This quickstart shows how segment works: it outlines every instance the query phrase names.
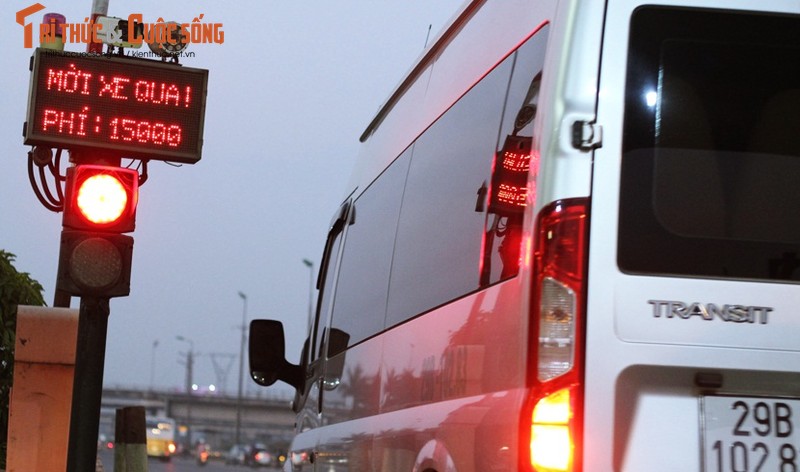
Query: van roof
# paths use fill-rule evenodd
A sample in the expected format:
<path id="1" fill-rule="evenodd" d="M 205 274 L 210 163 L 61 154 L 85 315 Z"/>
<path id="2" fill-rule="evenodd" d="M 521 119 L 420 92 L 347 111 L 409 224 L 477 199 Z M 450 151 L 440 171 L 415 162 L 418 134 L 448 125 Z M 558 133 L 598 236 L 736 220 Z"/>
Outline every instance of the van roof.
<path id="1" fill-rule="evenodd" d="M 434 38 L 415 61 L 409 71 L 394 89 L 387 99 L 380 107 L 377 113 L 358 140 L 363 143 L 367 140 L 369 136 L 380 124 L 384 118 L 411 84 L 417 79 L 419 75 L 447 43 L 448 39 L 453 36 L 476 8 L 486 0 L 466 0 Z"/>

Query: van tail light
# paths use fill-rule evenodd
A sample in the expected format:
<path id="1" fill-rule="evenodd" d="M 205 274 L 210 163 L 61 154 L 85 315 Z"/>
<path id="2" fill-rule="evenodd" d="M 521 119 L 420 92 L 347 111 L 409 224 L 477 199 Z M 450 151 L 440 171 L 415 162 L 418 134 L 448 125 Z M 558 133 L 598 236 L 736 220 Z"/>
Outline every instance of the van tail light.
<path id="1" fill-rule="evenodd" d="M 542 472 L 579 472 L 583 414 L 583 366 L 585 311 L 585 279 L 588 244 L 588 224 L 589 198 L 580 198 L 557 201 L 542 209 L 537 220 L 534 250 L 534 267 L 531 305 L 530 362 L 529 383 L 531 387 L 527 408 L 523 409 L 522 428 L 523 447 L 522 452 L 523 470 Z"/>

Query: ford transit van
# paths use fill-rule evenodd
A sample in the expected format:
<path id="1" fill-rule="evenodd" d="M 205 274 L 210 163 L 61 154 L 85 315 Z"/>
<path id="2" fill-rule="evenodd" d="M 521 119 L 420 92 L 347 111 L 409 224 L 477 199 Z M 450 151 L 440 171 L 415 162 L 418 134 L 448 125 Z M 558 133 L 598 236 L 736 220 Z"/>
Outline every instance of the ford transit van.
<path id="1" fill-rule="evenodd" d="M 250 358 L 252 379 L 264 386 L 280 380 L 295 387 L 296 430 L 286 471 L 403 471 L 426 472 L 546 471 L 599 472 L 783 472 L 800 470 L 800 3 L 795 0 L 476 0 L 467 2 L 404 77 L 360 137 L 362 146 L 352 178 L 330 223 L 318 281 L 319 300 L 298 366 L 285 361 L 282 323 L 258 319 L 251 324 Z"/>

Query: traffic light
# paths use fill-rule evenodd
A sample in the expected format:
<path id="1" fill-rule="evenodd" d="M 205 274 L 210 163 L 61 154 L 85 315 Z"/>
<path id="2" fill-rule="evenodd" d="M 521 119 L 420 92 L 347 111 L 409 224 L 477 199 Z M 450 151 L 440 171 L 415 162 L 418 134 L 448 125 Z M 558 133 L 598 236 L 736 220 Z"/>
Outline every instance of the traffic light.
<path id="1" fill-rule="evenodd" d="M 57 282 L 57 289 L 75 296 L 90 296 L 104 298 L 127 296 L 130 290 L 130 277 L 133 243 L 133 238 L 124 234 L 134 230 L 139 178 L 137 170 L 110 166 L 92 165 L 78 165 L 67 169 L 65 189 L 63 225 Z"/>

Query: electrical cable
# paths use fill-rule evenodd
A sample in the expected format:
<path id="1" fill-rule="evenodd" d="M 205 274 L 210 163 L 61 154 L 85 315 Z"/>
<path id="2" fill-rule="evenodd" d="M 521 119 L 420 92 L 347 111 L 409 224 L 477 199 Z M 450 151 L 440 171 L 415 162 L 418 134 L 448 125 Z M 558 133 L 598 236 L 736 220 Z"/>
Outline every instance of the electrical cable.
<path id="1" fill-rule="evenodd" d="M 56 213 L 61 211 L 63 207 L 59 204 L 56 204 L 46 200 L 39 187 L 37 184 L 34 173 L 34 164 L 33 153 L 32 151 L 28 153 L 28 172 L 29 180 L 36 196 L 45 208 Z"/>
<path id="2" fill-rule="evenodd" d="M 64 192 L 61 183 L 66 181 L 66 176 L 60 174 L 62 149 L 58 148 L 56 151 L 54 162 L 51 168 L 51 172 L 54 176 L 56 180 L 56 189 L 59 199 L 62 203 L 63 207 L 64 197 Z"/>
<path id="3" fill-rule="evenodd" d="M 148 178 L 148 160 L 142 160 L 141 163 L 141 172 L 139 176 L 139 180 L 138 184 L 140 187 L 144 185 Z"/>
<path id="4" fill-rule="evenodd" d="M 145 159 L 141 159 L 136 167 L 137 171 L 141 170 L 138 180 L 138 186 L 142 186 L 146 182 L 148 178 L 148 164 L 149 160 Z M 137 160 L 133 159 L 131 161 L 125 168 L 130 169 L 132 168 L 135 161 Z"/>
<path id="5" fill-rule="evenodd" d="M 57 207 L 63 207 L 63 200 L 60 199 L 53 195 L 49 187 L 45 171 L 44 166 L 39 166 L 39 172 L 40 184 L 46 196 L 47 200 Z M 57 181 L 57 187 L 60 188 L 60 186 Z"/>

